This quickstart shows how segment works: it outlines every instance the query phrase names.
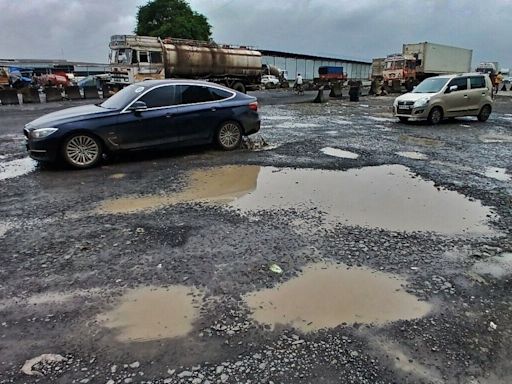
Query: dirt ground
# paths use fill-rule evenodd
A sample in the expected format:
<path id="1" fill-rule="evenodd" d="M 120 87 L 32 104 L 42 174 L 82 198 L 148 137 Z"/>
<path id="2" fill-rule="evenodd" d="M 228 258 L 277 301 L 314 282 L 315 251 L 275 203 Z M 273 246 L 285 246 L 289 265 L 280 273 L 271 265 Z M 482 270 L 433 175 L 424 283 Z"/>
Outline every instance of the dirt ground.
<path id="1" fill-rule="evenodd" d="M 261 103 L 262 137 L 266 143 L 227 153 L 208 147 L 115 156 L 93 170 L 73 171 L 61 166 L 41 166 L 26 157 L 22 126 L 40 115 L 78 103 L 60 103 L 0 108 L 0 383 L 505 383 L 512 382 L 512 160 L 512 98 L 498 96 L 489 122 L 481 123 L 472 118 L 453 119 L 434 127 L 421 123 L 400 124 L 391 116 L 392 97 L 364 97 L 356 104 L 345 99 L 313 104 L 314 93 L 294 97 L 289 91 L 255 92 Z M 53 359 L 32 362 L 22 368 L 27 360 L 49 353 Z"/>

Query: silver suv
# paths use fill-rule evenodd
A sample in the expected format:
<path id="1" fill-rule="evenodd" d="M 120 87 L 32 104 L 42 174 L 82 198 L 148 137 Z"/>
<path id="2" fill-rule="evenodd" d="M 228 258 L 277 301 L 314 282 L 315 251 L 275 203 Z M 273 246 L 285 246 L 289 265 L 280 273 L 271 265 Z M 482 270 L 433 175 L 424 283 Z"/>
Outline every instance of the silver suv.
<path id="1" fill-rule="evenodd" d="M 492 84 L 488 75 L 477 73 L 467 73 L 463 74 L 438 76 L 425 79 L 411 92 L 400 96 L 395 99 L 393 106 L 393 112 L 402 122 L 406 122 L 410 119 L 425 119 L 432 124 L 438 124 L 445 118 L 465 116 L 475 116 L 482 122 L 488 119 L 492 110 Z"/>

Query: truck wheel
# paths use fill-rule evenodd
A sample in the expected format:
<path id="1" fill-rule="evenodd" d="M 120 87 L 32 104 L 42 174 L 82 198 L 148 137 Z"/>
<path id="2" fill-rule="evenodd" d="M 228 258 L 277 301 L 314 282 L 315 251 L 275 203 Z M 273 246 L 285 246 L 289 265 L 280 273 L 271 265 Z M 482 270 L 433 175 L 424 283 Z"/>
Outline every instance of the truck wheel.
<path id="1" fill-rule="evenodd" d="M 235 82 L 232 87 L 234 90 L 242 93 L 246 93 L 246 89 L 243 83 L 239 82 Z"/>
<path id="2" fill-rule="evenodd" d="M 484 105 L 480 111 L 477 117 L 480 122 L 484 122 L 487 121 L 492 111 L 490 106 L 488 105 Z"/>
<path id="3" fill-rule="evenodd" d="M 218 145 L 224 150 L 229 151 L 238 148 L 242 139 L 242 130 L 240 126 L 237 122 L 231 121 L 227 121 L 222 124 L 218 130 L 216 136 L 216 140 Z"/>
<path id="4" fill-rule="evenodd" d="M 441 108 L 439 107 L 434 107 L 430 112 L 427 119 L 430 124 L 434 125 L 439 124 L 442 120 L 443 116 L 443 112 Z"/>

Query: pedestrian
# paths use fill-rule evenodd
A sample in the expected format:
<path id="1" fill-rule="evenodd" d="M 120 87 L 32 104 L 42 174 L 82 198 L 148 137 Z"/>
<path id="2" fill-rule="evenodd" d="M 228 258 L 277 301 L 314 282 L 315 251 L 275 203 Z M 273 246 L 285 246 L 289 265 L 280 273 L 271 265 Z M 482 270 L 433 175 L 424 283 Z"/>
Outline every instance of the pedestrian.
<path id="1" fill-rule="evenodd" d="M 303 92 L 303 79 L 300 73 L 298 73 L 296 77 L 294 87 L 299 94 L 302 94 Z"/>
<path id="2" fill-rule="evenodd" d="M 500 88 L 501 84 L 503 81 L 503 76 L 500 71 L 499 71 L 495 78 L 495 94 L 497 94 Z"/>
<path id="3" fill-rule="evenodd" d="M 490 79 L 491 81 L 492 87 L 491 91 L 491 95 L 493 98 L 495 94 L 496 82 L 496 74 L 493 69 L 489 74 Z"/>

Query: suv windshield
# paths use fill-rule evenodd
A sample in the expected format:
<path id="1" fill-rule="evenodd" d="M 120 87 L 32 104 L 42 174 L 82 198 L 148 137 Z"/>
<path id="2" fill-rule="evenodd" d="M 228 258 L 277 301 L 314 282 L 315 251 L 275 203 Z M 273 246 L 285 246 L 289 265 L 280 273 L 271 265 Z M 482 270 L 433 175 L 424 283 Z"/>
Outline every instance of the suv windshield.
<path id="1" fill-rule="evenodd" d="M 450 79 L 446 78 L 429 78 L 424 80 L 414 89 L 412 93 L 435 93 L 439 92 L 448 81 Z"/>
<path id="2" fill-rule="evenodd" d="M 127 87 L 126 87 L 115 94 L 102 103 L 100 106 L 107 109 L 122 109 L 143 92 L 147 88 L 139 84 L 133 84 Z"/>

